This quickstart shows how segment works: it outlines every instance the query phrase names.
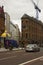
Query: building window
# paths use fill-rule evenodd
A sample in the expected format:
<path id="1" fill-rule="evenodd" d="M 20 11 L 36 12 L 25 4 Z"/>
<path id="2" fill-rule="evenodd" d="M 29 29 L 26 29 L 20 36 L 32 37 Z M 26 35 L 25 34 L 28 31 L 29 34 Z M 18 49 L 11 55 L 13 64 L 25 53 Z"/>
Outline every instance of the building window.
<path id="1" fill-rule="evenodd" d="M 26 28 L 26 26 L 24 25 L 21 26 L 24 28 Z"/>
<path id="2" fill-rule="evenodd" d="M 23 21 L 22 22 L 23 24 Z"/>
<path id="3" fill-rule="evenodd" d="M 28 38 L 28 34 L 26 32 L 26 38 Z"/>
<path id="4" fill-rule="evenodd" d="M 28 21 L 25 22 L 28 23 Z"/>

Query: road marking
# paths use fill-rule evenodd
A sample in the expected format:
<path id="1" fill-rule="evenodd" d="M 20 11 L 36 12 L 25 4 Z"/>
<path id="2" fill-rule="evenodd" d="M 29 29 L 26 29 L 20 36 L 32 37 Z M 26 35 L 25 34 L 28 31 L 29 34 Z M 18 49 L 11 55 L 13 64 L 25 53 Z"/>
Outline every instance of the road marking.
<path id="1" fill-rule="evenodd" d="M 17 56 L 13 56 L 9 57 L 3 58 L 0 59 L 1 61 L 4 60 L 5 60 L 16 57 Z"/>
<path id="2" fill-rule="evenodd" d="M 41 60 L 39 61 L 43 61 L 43 57 L 39 59 Z"/>
<path id="3" fill-rule="evenodd" d="M 5 53 L 8 54 L 12 54 L 9 52 Z"/>
<path id="4" fill-rule="evenodd" d="M 26 62 L 19 64 L 20 65 L 24 65 L 28 63 L 30 63 L 37 60 L 41 59 L 43 56 L 36 58 Z"/>
<path id="5" fill-rule="evenodd" d="M 22 54 L 25 56 L 26 55 L 30 55 L 28 54 Z"/>
<path id="6" fill-rule="evenodd" d="M 23 52 L 21 51 L 14 51 L 17 52 Z"/>
<path id="7" fill-rule="evenodd" d="M 17 50 L 13 52 L 8 52 L 5 54 L 11 54 L 17 52 L 23 52 L 19 50 Z"/>

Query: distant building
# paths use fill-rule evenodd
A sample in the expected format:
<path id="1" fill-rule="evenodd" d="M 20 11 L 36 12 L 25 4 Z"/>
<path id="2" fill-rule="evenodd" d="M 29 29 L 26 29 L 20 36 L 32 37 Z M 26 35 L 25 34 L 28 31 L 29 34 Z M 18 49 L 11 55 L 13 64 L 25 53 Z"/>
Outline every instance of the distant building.
<path id="1" fill-rule="evenodd" d="M 36 18 L 31 17 L 26 14 L 24 14 L 21 19 L 22 27 L 22 37 L 21 41 L 22 39 L 22 44 L 24 44 L 24 46 L 30 43 L 35 43 L 41 45 L 39 46 L 43 45 L 43 23 L 41 21 L 34 19 Z"/>
<path id="2" fill-rule="evenodd" d="M 5 16 L 4 11 L 4 7 L 2 7 L 4 6 L 0 7 L 0 37 L 1 35 L 5 30 Z"/>
<path id="3" fill-rule="evenodd" d="M 18 42 L 19 42 L 19 38 L 20 32 L 17 24 L 14 25 L 11 21 L 10 24 L 10 26 L 11 38 L 17 41 Z"/>
<path id="4" fill-rule="evenodd" d="M 10 32 L 10 17 L 8 13 L 6 11 L 5 13 L 5 31 L 6 29 L 9 34 Z"/>

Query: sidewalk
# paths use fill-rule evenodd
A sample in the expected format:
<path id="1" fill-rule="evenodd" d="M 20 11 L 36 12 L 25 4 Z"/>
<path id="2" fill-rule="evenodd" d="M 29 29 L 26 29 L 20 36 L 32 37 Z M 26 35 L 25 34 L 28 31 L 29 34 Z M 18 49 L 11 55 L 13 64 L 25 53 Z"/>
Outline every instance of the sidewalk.
<path id="1" fill-rule="evenodd" d="M 9 49 L 1 48 L 0 47 L 0 52 L 9 51 Z M 25 48 L 23 48 L 14 48 L 11 50 L 21 50 Z"/>
<path id="2" fill-rule="evenodd" d="M 0 48 L 0 52 L 7 51 L 8 51 L 8 49 L 2 48 Z"/>

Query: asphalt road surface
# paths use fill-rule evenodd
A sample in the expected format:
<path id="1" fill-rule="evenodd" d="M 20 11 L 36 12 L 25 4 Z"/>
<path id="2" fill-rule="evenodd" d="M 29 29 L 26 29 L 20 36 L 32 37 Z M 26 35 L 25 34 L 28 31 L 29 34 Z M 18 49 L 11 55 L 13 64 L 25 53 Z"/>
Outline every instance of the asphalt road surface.
<path id="1" fill-rule="evenodd" d="M 14 51 L 2 52 L 0 54 L 0 65 L 43 65 L 43 50 L 42 48 L 40 52 L 25 52 L 25 50 L 20 50 Z"/>

